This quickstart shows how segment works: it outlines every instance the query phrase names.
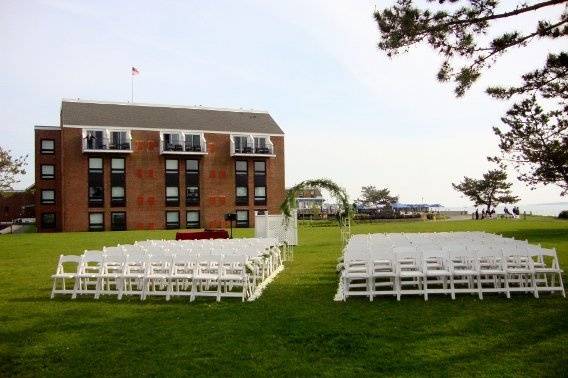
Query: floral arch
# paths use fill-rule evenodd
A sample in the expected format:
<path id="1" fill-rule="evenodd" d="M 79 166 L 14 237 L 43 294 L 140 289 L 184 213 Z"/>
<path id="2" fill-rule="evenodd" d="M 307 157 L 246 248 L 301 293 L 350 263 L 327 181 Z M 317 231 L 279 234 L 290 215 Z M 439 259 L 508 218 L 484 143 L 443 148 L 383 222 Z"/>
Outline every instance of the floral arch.
<path id="1" fill-rule="evenodd" d="M 338 219 L 341 230 L 342 241 L 345 242 L 349 239 L 351 231 L 351 227 L 352 209 L 346 191 L 330 179 L 314 179 L 310 180 L 306 180 L 299 183 L 287 190 L 286 196 L 280 207 L 282 212 L 286 218 L 290 217 L 293 209 L 297 207 L 297 196 L 299 192 L 313 188 L 318 188 L 327 190 L 336 201 L 339 206 L 338 212 L 339 216 Z"/>

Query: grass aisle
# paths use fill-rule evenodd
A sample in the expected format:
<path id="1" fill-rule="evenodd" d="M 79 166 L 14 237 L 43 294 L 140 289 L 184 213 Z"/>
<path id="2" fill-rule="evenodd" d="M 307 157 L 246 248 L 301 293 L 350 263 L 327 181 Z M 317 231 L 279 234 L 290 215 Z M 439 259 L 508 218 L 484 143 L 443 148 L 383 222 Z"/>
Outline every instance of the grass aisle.
<path id="1" fill-rule="evenodd" d="M 435 375 L 560 376 L 568 374 L 568 301 L 557 295 L 545 295 L 537 301 L 530 295 L 516 295 L 511 299 L 489 295 L 481 302 L 475 296 L 461 295 L 454 301 L 446 297 L 434 296 L 427 303 L 420 298 L 405 298 L 400 302 L 390 298 L 378 298 L 372 303 L 360 298 L 343 303 L 332 302 L 338 284 L 335 267 L 340 248 L 339 231 L 336 227 L 304 227 L 300 233 L 301 246 L 296 249 L 295 258 L 255 302 L 198 300 L 190 305 L 184 298 L 168 302 L 154 297 L 143 303 L 133 297 L 119 302 L 114 298 L 69 300 L 63 299 L 49 300 L 50 280 L 59 254 L 150 238 L 172 238 L 172 231 L 98 233 L 29 234 L 0 236 L 0 376 L 141 375 L 253 376 L 282 375 L 288 376 Z M 568 269 L 568 222 L 543 217 L 523 221 L 386 223 L 354 226 L 354 233 L 480 230 L 499 233 L 557 248 L 564 271 Z M 238 230 L 240 236 L 252 236 L 252 230 Z"/>

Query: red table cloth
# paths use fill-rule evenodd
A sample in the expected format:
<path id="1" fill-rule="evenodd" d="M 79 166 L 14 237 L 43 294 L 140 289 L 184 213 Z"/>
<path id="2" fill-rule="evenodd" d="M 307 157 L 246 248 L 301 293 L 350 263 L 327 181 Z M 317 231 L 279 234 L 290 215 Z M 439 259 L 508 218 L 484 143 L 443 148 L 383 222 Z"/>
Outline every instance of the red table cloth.
<path id="1" fill-rule="evenodd" d="M 208 230 L 193 232 L 176 232 L 176 240 L 188 240 L 211 239 L 229 239 L 229 233 L 223 229 L 217 230 Z"/>

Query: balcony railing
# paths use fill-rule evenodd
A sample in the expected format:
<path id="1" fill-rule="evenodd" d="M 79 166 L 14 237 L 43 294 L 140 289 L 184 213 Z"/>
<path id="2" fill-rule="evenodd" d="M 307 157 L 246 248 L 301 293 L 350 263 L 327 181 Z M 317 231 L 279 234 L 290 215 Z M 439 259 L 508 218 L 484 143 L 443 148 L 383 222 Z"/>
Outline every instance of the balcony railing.
<path id="1" fill-rule="evenodd" d="M 161 153 L 168 154 L 194 154 L 198 155 L 207 153 L 207 149 L 205 143 L 197 145 L 189 142 L 173 142 L 161 141 L 160 148 L 161 146 Z"/>
<path id="2" fill-rule="evenodd" d="M 87 138 L 89 137 L 83 139 L 83 152 L 110 152 L 127 153 L 132 152 L 132 145 L 130 137 L 125 141 L 121 142 L 117 142 L 113 141 L 108 138 Z"/>
<path id="3" fill-rule="evenodd" d="M 231 137 L 230 143 L 231 147 L 231 156 L 243 156 L 270 157 L 274 157 L 274 147 L 272 143 L 268 137 L 264 137 L 264 143 L 258 143 L 249 135 L 246 140 L 247 142 L 246 144 L 240 143 L 235 143 L 235 138 Z"/>

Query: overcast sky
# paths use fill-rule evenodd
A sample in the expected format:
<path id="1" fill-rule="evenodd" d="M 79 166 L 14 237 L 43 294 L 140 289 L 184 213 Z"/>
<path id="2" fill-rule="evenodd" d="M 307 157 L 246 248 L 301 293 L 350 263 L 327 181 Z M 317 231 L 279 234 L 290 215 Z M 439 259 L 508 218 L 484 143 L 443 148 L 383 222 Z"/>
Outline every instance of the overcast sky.
<path id="1" fill-rule="evenodd" d="M 451 86 L 441 85 L 434 79 L 440 60 L 431 49 L 419 48 L 406 55 L 390 59 L 377 49 L 378 33 L 372 14 L 374 7 L 382 7 L 388 2 L 327 0 L 245 1 L 88 1 L 47 0 L 37 1 L 0 0 L 0 112 L 1 146 L 19 154 L 30 154 L 29 162 L 33 163 L 33 125 L 58 125 L 61 98 L 71 98 L 128 101 L 130 97 L 130 67 L 135 65 L 141 72 L 135 80 L 135 102 L 148 103 L 260 109 L 269 111 L 286 133 L 286 185 L 290 186 L 306 178 L 329 177 L 348 189 L 353 200 L 359 195 L 361 186 L 370 184 L 389 188 L 406 203 L 423 201 L 459 207 L 468 203 L 450 185 L 465 175 L 478 176 L 490 167 L 485 156 L 497 153 L 497 142 L 491 128 L 508 107 L 482 93 L 488 83 L 512 83 L 520 74 L 543 65 L 548 50 L 559 51 L 559 45 L 544 43 L 508 54 L 464 98 L 455 99 Z M 524 203 L 565 201 L 554 186 L 531 191 L 524 184 L 516 182 L 514 188 Z M 17 187 L 22 188 L 33 183 L 33 170 L 30 164 L 29 173 Z M 529 26 L 530 17 L 519 22 Z"/>

